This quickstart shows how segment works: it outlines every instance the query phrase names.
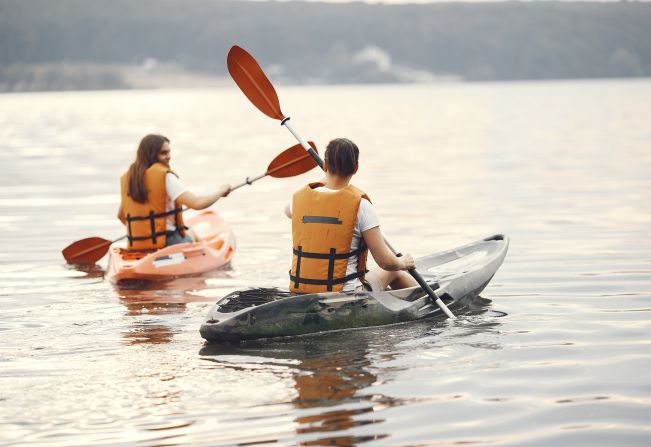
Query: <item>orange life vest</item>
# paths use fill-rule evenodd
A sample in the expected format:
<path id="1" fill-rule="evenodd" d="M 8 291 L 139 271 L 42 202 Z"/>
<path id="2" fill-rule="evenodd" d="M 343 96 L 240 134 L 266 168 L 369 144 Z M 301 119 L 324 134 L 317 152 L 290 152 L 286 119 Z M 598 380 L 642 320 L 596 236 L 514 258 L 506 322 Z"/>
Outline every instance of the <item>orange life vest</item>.
<path id="1" fill-rule="evenodd" d="M 151 250 L 161 248 L 166 245 L 166 221 L 168 216 L 174 214 L 176 218 L 176 230 L 184 235 L 184 226 L 182 216 L 182 209 L 177 203 L 174 210 L 166 211 L 167 195 L 165 177 L 168 172 L 177 175 L 166 166 L 160 163 L 155 163 L 145 171 L 144 183 L 148 193 L 148 197 L 145 203 L 136 202 L 128 195 L 129 175 L 128 170 L 121 178 L 121 206 L 127 221 L 127 235 L 129 243 L 129 249 L 136 250 Z"/>
<path id="2" fill-rule="evenodd" d="M 359 206 L 362 198 L 370 200 L 364 192 L 351 185 L 335 192 L 323 192 L 315 191 L 316 187 L 325 186 L 321 183 L 311 183 L 298 191 L 293 195 L 292 214 L 293 259 L 290 273 L 290 291 L 298 293 L 316 293 L 330 291 L 341 291 L 345 282 L 357 278 L 363 279 L 366 270 L 367 248 L 362 237 L 358 250 L 350 251 Z M 354 256 L 358 257 L 357 272 L 346 276 L 348 260 Z"/>

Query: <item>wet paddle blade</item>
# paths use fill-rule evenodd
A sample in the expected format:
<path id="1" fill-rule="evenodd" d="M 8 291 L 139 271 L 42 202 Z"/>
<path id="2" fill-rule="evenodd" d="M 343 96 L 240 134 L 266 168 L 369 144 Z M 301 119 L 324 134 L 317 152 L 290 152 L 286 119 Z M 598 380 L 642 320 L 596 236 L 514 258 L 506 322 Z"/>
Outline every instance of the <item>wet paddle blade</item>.
<path id="1" fill-rule="evenodd" d="M 275 119 L 281 120 L 285 118 L 280 109 L 280 104 L 275 89 L 255 59 L 246 51 L 238 46 L 233 46 L 230 50 L 227 57 L 227 65 L 229 73 L 237 85 L 252 103 L 262 112 L 268 116 Z"/>
<path id="2" fill-rule="evenodd" d="M 299 143 L 280 153 L 270 164 L 266 174 L 276 178 L 285 178 L 299 175 L 309 171 L 318 165 L 316 162 L 305 150 Z M 314 143 L 310 141 L 307 143 L 316 151 L 318 151 Z"/>
<path id="3" fill-rule="evenodd" d="M 106 254 L 112 242 L 108 240 L 98 237 L 92 237 L 77 241 L 71 244 L 62 251 L 62 253 L 67 262 L 73 264 L 94 264 Z"/>

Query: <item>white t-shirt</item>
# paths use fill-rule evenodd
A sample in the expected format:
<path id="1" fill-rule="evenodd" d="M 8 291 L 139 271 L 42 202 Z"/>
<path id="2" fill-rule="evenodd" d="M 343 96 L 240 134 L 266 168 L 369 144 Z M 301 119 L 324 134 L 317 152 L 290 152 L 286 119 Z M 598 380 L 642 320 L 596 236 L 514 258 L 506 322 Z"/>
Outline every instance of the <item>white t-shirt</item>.
<path id="1" fill-rule="evenodd" d="M 166 212 L 175 209 L 175 200 L 182 194 L 187 191 L 187 189 L 176 175 L 168 172 L 165 178 L 165 183 L 167 196 L 166 205 Z M 166 228 L 168 231 L 172 231 L 176 229 L 175 215 L 171 215 L 167 217 Z"/>
<path id="2" fill-rule="evenodd" d="M 351 244 L 350 251 L 358 250 L 362 237 L 362 233 L 367 230 L 380 226 L 379 219 L 371 203 L 367 199 L 362 198 L 359 206 Z M 352 274 L 357 271 L 358 257 L 355 256 L 348 259 L 346 275 Z M 345 283 L 343 289 L 344 292 L 352 291 L 362 284 L 358 277 Z M 333 190 L 325 187 L 317 187 L 315 191 L 331 193 L 337 192 L 337 190 Z M 290 201 L 290 213 L 292 204 Z"/>

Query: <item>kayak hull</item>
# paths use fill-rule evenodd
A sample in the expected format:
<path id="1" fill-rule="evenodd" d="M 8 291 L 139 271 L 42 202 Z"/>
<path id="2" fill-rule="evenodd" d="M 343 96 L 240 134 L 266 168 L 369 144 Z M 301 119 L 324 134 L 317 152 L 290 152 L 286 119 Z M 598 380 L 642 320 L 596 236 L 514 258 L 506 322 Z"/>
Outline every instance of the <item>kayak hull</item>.
<path id="1" fill-rule="evenodd" d="M 237 341 L 286 336 L 294 336 L 327 331 L 395 324 L 427 318 L 446 318 L 444 314 L 420 287 L 391 291 L 351 293 L 330 293 L 295 295 L 280 289 L 251 289 L 235 292 L 225 297 L 212 307 L 200 329 L 201 336 L 209 341 Z M 509 239 L 502 235 L 496 235 L 457 248 L 417 259 L 417 269 L 439 296 L 453 312 L 467 306 L 485 288 L 501 265 L 508 249 Z"/>
<path id="2" fill-rule="evenodd" d="M 186 225 L 193 230 L 200 240 L 194 243 L 185 243 L 168 246 L 151 253 L 137 253 L 129 252 L 122 247 L 112 246 L 109 251 L 108 271 L 107 275 L 110 281 L 117 282 L 136 280 L 162 280 L 176 277 L 197 275 L 221 268 L 230 262 L 235 252 L 236 246 L 235 238 L 230 227 L 224 219 L 213 210 L 204 210 L 186 219 Z"/>

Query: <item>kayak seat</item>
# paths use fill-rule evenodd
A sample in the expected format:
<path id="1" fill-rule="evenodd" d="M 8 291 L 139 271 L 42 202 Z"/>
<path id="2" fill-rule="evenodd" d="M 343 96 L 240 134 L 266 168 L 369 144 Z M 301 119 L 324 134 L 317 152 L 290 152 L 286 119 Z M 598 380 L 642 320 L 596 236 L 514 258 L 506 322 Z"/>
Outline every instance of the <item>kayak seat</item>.
<path id="1" fill-rule="evenodd" d="M 426 293 L 419 285 L 403 289 L 388 289 L 387 292 L 391 293 L 391 295 L 395 297 L 405 301 L 412 302 L 417 300 L 423 297 Z M 434 291 L 440 288 L 440 285 L 436 282 L 431 282 L 427 282 Z"/>
<path id="2" fill-rule="evenodd" d="M 139 260 L 143 258 L 156 250 L 130 250 L 125 248 L 121 248 L 119 253 L 121 258 L 126 261 L 134 261 Z"/>
<path id="3" fill-rule="evenodd" d="M 219 239 L 217 240 L 208 244 L 211 248 L 212 248 L 216 250 L 220 250 L 223 246 L 225 242 L 224 241 L 223 239 Z"/>

